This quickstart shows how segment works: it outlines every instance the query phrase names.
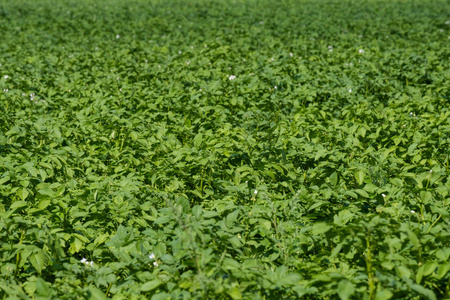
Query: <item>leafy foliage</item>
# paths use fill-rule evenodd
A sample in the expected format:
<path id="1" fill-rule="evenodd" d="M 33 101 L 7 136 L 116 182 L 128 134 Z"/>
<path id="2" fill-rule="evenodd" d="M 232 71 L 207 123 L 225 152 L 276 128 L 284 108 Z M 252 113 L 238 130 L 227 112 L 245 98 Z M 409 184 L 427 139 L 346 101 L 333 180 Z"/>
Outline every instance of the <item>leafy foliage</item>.
<path id="1" fill-rule="evenodd" d="M 0 89 L 0 294 L 1 298 L 122 299 L 258 299 L 293 298 L 320 299 L 449 299 L 450 283 L 449 149 L 450 141 L 450 64 L 448 1 L 278 1 L 204 1 L 76 1 L 23 0 L 0 3 L 1 28 Z"/>

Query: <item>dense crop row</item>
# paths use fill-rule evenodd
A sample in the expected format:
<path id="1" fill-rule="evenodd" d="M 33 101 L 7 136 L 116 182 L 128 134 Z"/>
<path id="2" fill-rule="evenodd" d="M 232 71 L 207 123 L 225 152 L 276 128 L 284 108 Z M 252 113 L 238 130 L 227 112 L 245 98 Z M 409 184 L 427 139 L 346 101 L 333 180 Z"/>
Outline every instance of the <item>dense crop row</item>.
<path id="1" fill-rule="evenodd" d="M 146 299 L 266 299 L 303 297 L 307 299 L 449 299 L 450 287 L 450 168 L 450 44 L 449 1 L 278 1 L 158 1 L 0 1 L 0 298 L 36 298 Z"/>

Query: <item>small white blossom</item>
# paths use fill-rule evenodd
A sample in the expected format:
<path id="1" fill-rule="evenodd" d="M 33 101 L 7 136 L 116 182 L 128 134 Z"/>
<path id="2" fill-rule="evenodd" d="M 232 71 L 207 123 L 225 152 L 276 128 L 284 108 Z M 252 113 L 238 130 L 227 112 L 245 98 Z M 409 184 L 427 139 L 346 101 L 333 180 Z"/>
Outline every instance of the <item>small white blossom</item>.
<path id="1" fill-rule="evenodd" d="M 258 193 L 258 192 L 255 188 L 254 194 L 257 195 Z"/>
<path id="2" fill-rule="evenodd" d="M 10 77 L 8 75 L 4 75 L 4 79 L 8 79 Z"/>
<path id="3" fill-rule="evenodd" d="M 349 93 L 352 93 L 352 89 L 349 89 Z"/>
<path id="4" fill-rule="evenodd" d="M 411 213 L 414 214 L 416 212 L 413 210 L 411 210 Z"/>
<path id="5" fill-rule="evenodd" d="M 385 198 L 387 196 L 384 194 L 382 194 L 382 197 Z"/>
<path id="6" fill-rule="evenodd" d="M 86 265 L 87 266 L 93 267 L 94 263 L 93 261 L 89 261 L 85 258 L 82 258 L 80 261 L 81 263 Z"/>
<path id="7" fill-rule="evenodd" d="M 149 255 L 149 259 L 151 260 L 155 260 L 155 256 L 154 253 L 152 253 Z"/>
<path id="8" fill-rule="evenodd" d="M 289 53 L 290 56 L 293 57 L 293 53 Z"/>
<path id="9" fill-rule="evenodd" d="M 431 173 L 434 171 L 430 170 L 430 174 Z"/>
<path id="10" fill-rule="evenodd" d="M 274 86 L 274 89 L 277 89 L 277 86 Z"/>
<path id="11" fill-rule="evenodd" d="M 233 80 L 237 78 L 235 77 L 237 76 L 231 75 L 229 76 L 229 80 Z"/>
<path id="12" fill-rule="evenodd" d="M 146 58 L 145 63 L 148 63 L 148 60 Z"/>
<path id="13" fill-rule="evenodd" d="M 359 49 L 359 53 L 362 54 L 364 53 L 364 50 L 363 49 Z"/>
<path id="14" fill-rule="evenodd" d="M 447 25 L 450 25 L 450 20 L 448 20 L 444 23 Z"/>
<path id="15" fill-rule="evenodd" d="M 153 264 L 155 267 L 158 267 L 158 265 L 157 261 L 154 261 Z"/>
<path id="16" fill-rule="evenodd" d="M 117 34 L 116 37 L 116 39 L 119 39 L 120 37 L 121 36 Z"/>
<path id="17" fill-rule="evenodd" d="M 179 51 L 178 54 L 181 55 L 182 53 L 182 51 Z"/>

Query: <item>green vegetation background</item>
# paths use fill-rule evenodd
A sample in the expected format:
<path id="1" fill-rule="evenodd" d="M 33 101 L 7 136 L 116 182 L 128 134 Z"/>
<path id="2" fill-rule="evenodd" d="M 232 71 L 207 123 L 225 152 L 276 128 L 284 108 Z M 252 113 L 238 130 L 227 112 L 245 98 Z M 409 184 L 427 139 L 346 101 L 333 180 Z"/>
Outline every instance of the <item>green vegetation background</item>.
<path id="1" fill-rule="evenodd" d="M 0 297 L 4 299 L 104 299 L 278 299 L 448 299 L 450 286 L 449 152 L 450 136 L 450 2 L 444 1 L 110 1 L 18 1 L 0 1 Z"/>

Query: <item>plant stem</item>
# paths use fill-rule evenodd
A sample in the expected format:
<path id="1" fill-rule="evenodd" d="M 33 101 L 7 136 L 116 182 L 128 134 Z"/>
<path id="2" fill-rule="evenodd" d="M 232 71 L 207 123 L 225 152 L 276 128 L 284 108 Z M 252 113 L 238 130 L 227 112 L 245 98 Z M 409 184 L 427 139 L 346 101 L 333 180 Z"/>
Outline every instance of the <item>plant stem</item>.
<path id="1" fill-rule="evenodd" d="M 108 295 L 112 286 L 112 283 L 110 283 L 107 290 L 105 294 L 106 297 L 108 297 Z"/>
<path id="2" fill-rule="evenodd" d="M 370 232 L 369 230 L 368 235 L 368 236 L 366 240 L 367 246 L 366 254 L 365 258 L 368 275 L 369 295 L 369 299 L 371 300 L 375 299 L 375 280 L 373 274 L 372 257 L 370 241 Z"/>

